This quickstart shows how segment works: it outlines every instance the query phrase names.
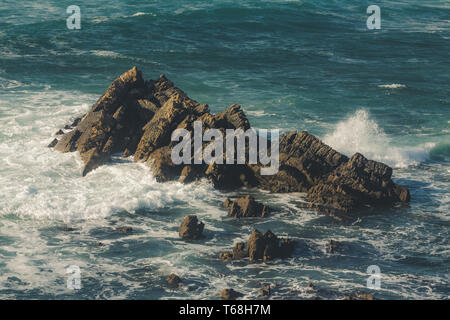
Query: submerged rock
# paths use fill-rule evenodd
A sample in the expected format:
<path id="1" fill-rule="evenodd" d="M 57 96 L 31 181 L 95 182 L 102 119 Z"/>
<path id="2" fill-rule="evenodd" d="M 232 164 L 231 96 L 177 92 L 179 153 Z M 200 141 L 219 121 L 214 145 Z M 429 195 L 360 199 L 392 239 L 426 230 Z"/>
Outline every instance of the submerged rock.
<path id="1" fill-rule="evenodd" d="M 180 277 L 173 273 L 166 278 L 167 283 L 172 287 L 179 287 L 183 286 L 183 283 Z"/>
<path id="2" fill-rule="evenodd" d="M 219 257 L 222 261 L 227 262 L 233 260 L 233 253 L 231 252 L 221 252 L 220 254 L 219 252 Z"/>
<path id="3" fill-rule="evenodd" d="M 231 252 L 224 252 L 219 254 L 219 256 L 223 261 L 238 260 L 248 258 L 250 262 L 262 261 L 266 262 L 278 258 L 288 258 L 294 250 L 295 244 L 293 240 L 283 238 L 279 238 L 269 230 L 264 233 L 259 232 L 258 230 L 254 230 L 250 236 L 248 242 L 246 243 L 241 242 L 237 243 Z"/>
<path id="4" fill-rule="evenodd" d="M 268 207 L 259 203 L 251 196 L 247 195 L 246 197 L 242 197 L 234 200 L 234 201 L 228 199 L 224 202 L 224 206 L 229 210 L 228 216 L 236 218 L 251 217 L 265 217 L 269 211 Z"/>
<path id="5" fill-rule="evenodd" d="M 183 239 L 191 239 L 193 240 L 198 239 L 203 237 L 202 233 L 204 228 L 204 223 L 198 221 L 198 217 L 194 215 L 190 215 L 185 217 L 179 228 L 179 236 Z"/>
<path id="6" fill-rule="evenodd" d="M 223 289 L 220 294 L 220 297 L 224 300 L 235 300 L 238 298 L 243 296 L 244 295 L 238 292 L 233 289 L 227 288 L 229 289 Z"/>
<path id="7" fill-rule="evenodd" d="M 344 300 L 374 300 L 374 296 L 371 294 L 365 293 L 355 292 L 349 295 L 344 295 Z"/>
<path id="8" fill-rule="evenodd" d="M 340 247 L 340 243 L 336 242 L 338 241 L 333 240 L 329 240 L 327 248 L 327 252 L 331 254 L 336 252 Z"/>
<path id="9" fill-rule="evenodd" d="M 114 81 L 86 115 L 77 119 L 70 125 L 65 126 L 69 131 L 63 134 L 59 141 L 55 140 L 48 146 L 62 152 L 79 152 L 84 163 L 82 174 L 86 174 L 110 160 L 112 154 L 121 153 L 123 157 L 133 156 L 135 161 L 146 163 L 159 181 L 177 180 L 187 183 L 206 177 L 217 189 L 234 189 L 246 186 L 257 187 L 274 192 L 305 192 L 310 203 L 309 207 L 322 212 L 337 215 L 344 215 L 356 209 L 361 209 L 367 206 L 391 206 L 398 202 L 407 203 L 411 199 L 407 188 L 397 185 L 391 179 L 392 169 L 384 164 L 366 159 L 358 153 L 349 158 L 332 149 L 314 136 L 304 131 L 300 132 L 294 131 L 281 135 L 279 143 L 279 171 L 273 175 L 260 175 L 261 164 L 248 164 L 248 146 L 245 151 L 247 158 L 246 163 L 229 165 L 215 163 L 209 164 L 173 164 L 170 154 L 178 143 L 171 141 L 172 132 L 176 129 L 183 129 L 193 137 L 195 121 L 201 121 L 202 130 L 215 128 L 224 134 L 227 129 L 250 129 L 250 123 L 239 105 L 235 104 L 217 114 L 211 114 L 207 105 L 201 104 L 190 98 L 162 74 L 157 80 L 144 81 L 141 71 L 134 67 Z M 259 209 L 254 209 L 240 215 L 261 213 Z M 201 141 L 202 146 L 206 147 L 216 141 Z M 191 146 L 191 160 L 194 159 L 196 150 Z M 237 210 L 236 217 L 246 210 Z M 236 151 L 233 160 L 237 158 Z"/>
<path id="10" fill-rule="evenodd" d="M 130 233 L 134 230 L 130 227 L 121 227 L 116 230 L 119 231 L 121 233 Z"/>
<path id="11" fill-rule="evenodd" d="M 267 285 L 265 286 L 261 289 L 259 291 L 259 295 L 262 297 L 266 296 L 270 296 L 271 294 L 271 289 L 270 285 Z"/>

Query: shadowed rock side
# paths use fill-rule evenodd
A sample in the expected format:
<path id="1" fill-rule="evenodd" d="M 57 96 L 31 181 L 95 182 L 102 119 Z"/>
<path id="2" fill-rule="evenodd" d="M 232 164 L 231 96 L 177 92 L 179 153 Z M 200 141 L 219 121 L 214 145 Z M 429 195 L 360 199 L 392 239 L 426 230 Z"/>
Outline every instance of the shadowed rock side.
<path id="1" fill-rule="evenodd" d="M 210 113 L 208 106 L 191 99 L 163 75 L 156 80 L 144 81 L 141 71 L 134 67 L 116 79 L 86 115 L 64 128 L 71 130 L 61 135 L 49 145 L 62 152 L 79 152 L 84 163 L 83 175 L 109 161 L 112 154 L 120 153 L 125 157 L 134 156 L 135 161 L 146 163 L 158 181 L 178 180 L 187 183 L 206 177 L 217 189 L 236 189 L 244 186 L 257 187 L 274 192 L 305 192 L 310 202 L 309 207 L 328 213 L 346 213 L 365 206 L 391 205 L 398 202 L 409 202 L 410 195 L 408 189 L 395 184 L 391 179 L 392 169 L 381 163 L 368 160 L 358 153 L 349 158 L 334 150 L 309 133 L 292 131 L 281 136 L 279 144 L 280 152 L 280 164 L 278 174 L 263 177 L 260 173 L 261 165 L 247 164 L 234 165 L 218 164 L 174 164 L 171 159 L 172 148 L 179 142 L 171 142 L 171 134 L 176 129 L 185 129 L 193 135 L 194 121 L 201 121 L 203 130 L 213 128 L 218 129 L 225 135 L 226 129 L 250 129 L 249 122 L 239 105 L 234 104 L 222 112 L 215 115 Z M 194 159 L 195 151 L 191 145 L 191 159 Z M 203 143 L 203 148 L 215 141 Z"/>

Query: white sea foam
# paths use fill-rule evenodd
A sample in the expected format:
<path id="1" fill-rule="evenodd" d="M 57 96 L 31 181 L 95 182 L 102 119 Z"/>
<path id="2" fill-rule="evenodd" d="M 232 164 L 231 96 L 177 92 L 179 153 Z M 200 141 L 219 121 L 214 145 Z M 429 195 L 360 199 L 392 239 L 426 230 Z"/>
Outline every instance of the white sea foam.
<path id="1" fill-rule="evenodd" d="M 4 162 L 0 170 L 0 198 L 5 199 L 0 206 L 0 214 L 12 214 L 24 216 L 55 218 L 66 220 L 82 218 L 97 218 L 107 216 L 115 212 L 125 210 L 132 213 L 136 210 L 142 208 L 156 209 L 168 206 L 177 201 L 184 201 L 201 206 L 199 199 L 209 199 L 215 193 L 207 182 L 196 185 L 184 185 L 176 182 L 161 184 L 156 182 L 148 169 L 144 165 L 135 163 L 131 159 L 125 160 L 118 159 L 116 163 L 98 168 L 85 177 L 81 177 L 82 161 L 77 153 L 62 154 L 46 147 L 52 139 L 52 134 L 76 117 L 87 111 L 88 107 L 87 101 L 95 101 L 95 97 L 75 94 L 69 95 L 63 92 L 54 92 L 50 94 L 38 93 L 31 93 L 27 95 L 26 103 L 19 108 L 13 108 L 20 100 L 13 102 L 4 101 L 5 111 L 0 118 L 0 156 Z M 212 211 L 214 215 L 220 214 Z"/>
<path id="2" fill-rule="evenodd" d="M 0 77 L 0 88 L 5 89 L 12 89 L 17 88 L 22 86 L 24 85 L 20 82 L 15 80 L 10 80 L 3 78 Z"/>
<path id="3" fill-rule="evenodd" d="M 381 88 L 394 89 L 404 88 L 407 86 L 403 84 L 394 83 L 392 84 L 387 84 L 379 85 L 377 86 Z"/>
<path id="4" fill-rule="evenodd" d="M 347 119 L 337 124 L 334 131 L 324 137 L 323 141 L 340 152 L 351 157 L 354 153 L 358 152 L 370 159 L 383 162 L 393 167 L 402 168 L 423 162 L 428 159 L 430 150 L 436 145 L 432 142 L 425 145 L 414 147 L 406 147 L 394 146 L 390 138 L 378 125 L 375 121 L 371 119 L 367 110 L 359 110 Z"/>
<path id="5" fill-rule="evenodd" d="M 130 17 L 144 16 L 145 15 L 156 16 L 156 14 L 152 13 L 140 12 L 138 12 L 134 14 Z"/>
<path id="6" fill-rule="evenodd" d="M 108 17 L 102 16 L 101 17 L 97 17 L 92 19 L 92 22 L 96 23 L 96 24 L 108 21 L 109 19 Z"/>
<path id="7" fill-rule="evenodd" d="M 245 110 L 245 112 L 249 115 L 257 117 L 273 116 L 277 115 L 272 113 L 267 113 L 263 110 Z"/>
<path id="8" fill-rule="evenodd" d="M 110 57 L 119 58 L 121 55 L 118 53 L 112 51 L 104 50 L 92 50 L 91 53 L 97 56 L 106 57 Z"/>

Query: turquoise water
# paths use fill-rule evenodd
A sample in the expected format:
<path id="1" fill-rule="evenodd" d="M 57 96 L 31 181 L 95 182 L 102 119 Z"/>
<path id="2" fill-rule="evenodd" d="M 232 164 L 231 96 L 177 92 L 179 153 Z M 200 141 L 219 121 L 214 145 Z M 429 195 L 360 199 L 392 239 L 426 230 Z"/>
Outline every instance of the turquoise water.
<path id="1" fill-rule="evenodd" d="M 232 287 L 246 294 L 247 299 L 255 298 L 262 283 L 278 284 L 273 299 L 341 298 L 343 293 L 359 290 L 373 293 L 378 298 L 409 299 L 449 299 L 450 227 L 449 199 L 450 183 L 450 7 L 448 1 L 379 1 L 382 23 L 380 30 L 366 30 L 368 1 L 173 1 L 108 1 L 101 5 L 86 1 L 54 1 L 3 1 L 0 5 L 0 232 L 0 298 L 38 299 L 43 298 L 93 299 L 98 298 L 159 299 L 185 298 L 214 299 L 223 288 Z M 349 155 L 357 151 L 394 167 L 394 180 L 411 189 L 411 207 L 372 212 L 345 224 L 296 206 L 302 194 L 273 195 L 254 190 L 245 190 L 278 208 L 281 213 L 265 219 L 237 221 L 228 218 L 221 204 L 228 195 L 215 190 L 206 182 L 187 185 L 156 182 L 146 167 L 127 159 L 99 168 L 82 179 L 82 163 L 77 154 L 61 154 L 46 148 L 54 133 L 92 105 L 113 79 L 136 64 L 148 80 L 164 73 L 195 100 L 208 104 L 214 113 L 233 103 L 241 104 L 254 128 L 308 130 L 339 151 Z M 216 256 L 239 240 L 246 240 L 253 227 L 288 235 L 301 243 L 291 259 L 263 264 L 221 263 Z M 206 224 L 206 239 L 198 242 L 179 241 L 177 229 L 184 215 L 195 214 Z M 66 268 L 72 264 L 81 268 L 82 290 L 66 289 Z M 81 30 L 66 29 L 67 6 L 74 4 L 81 7 Z M 367 266 L 378 265 L 382 273 L 380 290 L 366 289 Z M 163 278 L 173 271 L 183 278 L 186 286 L 181 290 L 168 289 Z M 331 255 L 325 251 L 329 238 L 343 243 L 341 252 Z M 130 234 L 118 233 L 116 227 L 132 226 Z M 318 294 L 307 290 L 309 280 L 320 289 Z"/>

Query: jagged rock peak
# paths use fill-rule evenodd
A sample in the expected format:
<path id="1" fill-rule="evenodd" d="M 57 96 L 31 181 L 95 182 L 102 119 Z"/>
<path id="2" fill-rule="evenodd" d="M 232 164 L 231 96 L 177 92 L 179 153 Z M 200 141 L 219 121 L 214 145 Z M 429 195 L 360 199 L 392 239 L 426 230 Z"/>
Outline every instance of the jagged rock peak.
<path id="1" fill-rule="evenodd" d="M 279 171 L 272 175 L 260 175 L 261 165 L 248 163 L 236 165 L 195 163 L 174 164 L 171 159 L 171 153 L 176 143 L 171 140 L 171 134 L 176 129 L 185 129 L 192 135 L 197 120 L 201 122 L 203 130 L 215 128 L 223 133 L 228 129 L 239 129 L 248 130 L 251 126 L 240 105 L 234 104 L 217 114 L 211 114 L 208 105 L 199 103 L 191 98 L 164 75 L 160 75 L 158 79 L 145 81 L 140 70 L 134 67 L 116 78 L 105 92 L 86 114 L 64 127 L 65 131 L 50 143 L 49 147 L 62 152 L 71 152 L 78 151 L 84 163 L 82 174 L 85 175 L 110 160 L 112 154 L 121 153 L 123 157 L 134 157 L 135 161 L 143 162 L 149 166 L 158 181 L 178 180 L 187 183 L 206 177 L 218 189 L 236 189 L 244 186 L 261 188 L 274 192 L 305 192 L 310 202 L 308 206 L 325 213 L 345 213 L 368 206 L 391 206 L 397 202 L 406 203 L 410 200 L 409 190 L 394 183 L 391 178 L 392 170 L 389 166 L 366 158 L 358 153 L 349 158 L 335 150 L 307 132 L 292 131 L 282 135 L 279 141 Z M 240 204 L 233 205 L 233 215 L 238 216 L 254 215 L 264 215 L 265 211 L 257 205 L 250 198 Z M 237 207 L 243 208 L 246 213 L 240 215 Z M 212 142 L 202 141 L 203 148 Z M 192 160 L 195 154 L 191 148 Z"/>

